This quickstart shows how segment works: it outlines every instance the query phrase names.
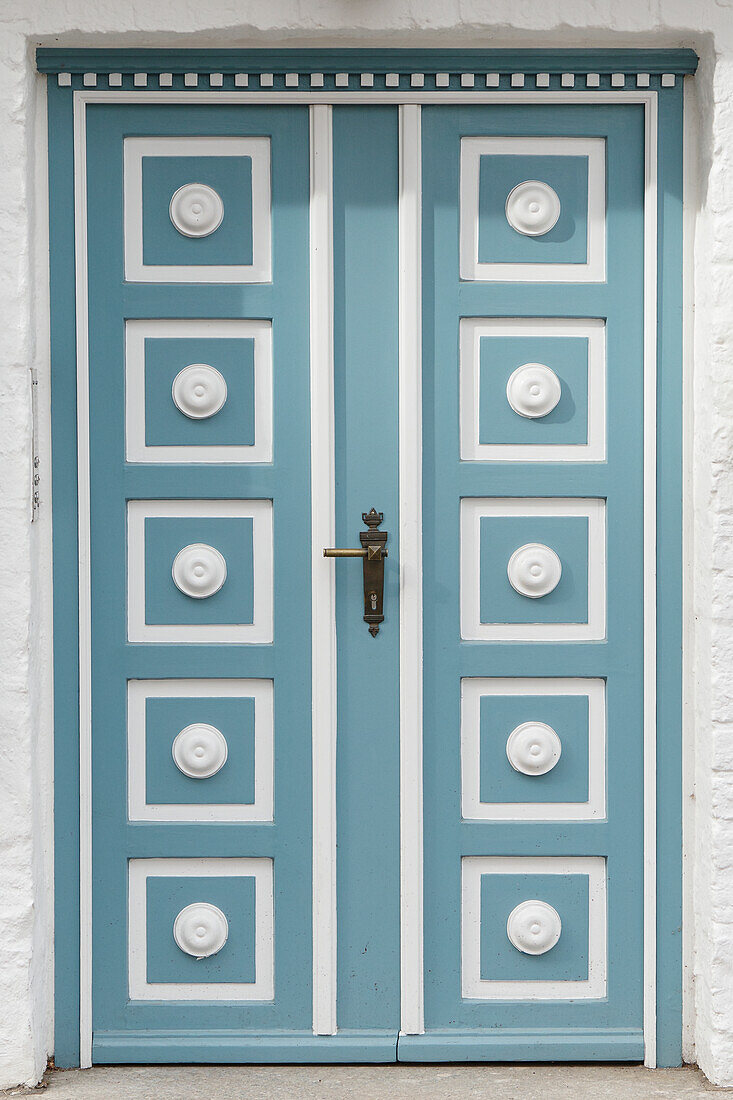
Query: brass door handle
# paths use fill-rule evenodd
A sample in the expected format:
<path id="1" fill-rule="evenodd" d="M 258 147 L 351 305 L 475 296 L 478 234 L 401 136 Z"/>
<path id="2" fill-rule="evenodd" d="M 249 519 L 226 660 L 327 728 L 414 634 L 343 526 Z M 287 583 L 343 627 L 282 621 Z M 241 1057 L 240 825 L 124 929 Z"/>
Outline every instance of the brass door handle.
<path id="1" fill-rule="evenodd" d="M 354 557 L 376 559 L 389 556 L 387 549 L 380 546 L 373 546 L 365 549 L 361 548 L 324 548 L 323 553 L 323 557 Z"/>
<path id="2" fill-rule="evenodd" d="M 368 623 L 370 633 L 374 638 L 379 631 L 379 624 L 384 621 L 383 607 L 384 561 L 388 554 L 386 546 L 388 532 L 377 530 L 384 519 L 383 514 L 372 508 L 369 513 L 363 513 L 362 518 L 368 529 L 360 533 L 361 548 L 324 548 L 323 553 L 324 557 L 362 558 L 363 562 L 364 604 L 364 621 Z"/>

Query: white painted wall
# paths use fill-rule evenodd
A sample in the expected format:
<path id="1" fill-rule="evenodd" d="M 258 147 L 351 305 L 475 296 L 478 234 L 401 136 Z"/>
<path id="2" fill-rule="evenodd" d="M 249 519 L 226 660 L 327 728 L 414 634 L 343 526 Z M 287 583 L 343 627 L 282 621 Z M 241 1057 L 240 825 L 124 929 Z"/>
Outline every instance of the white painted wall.
<path id="1" fill-rule="evenodd" d="M 688 987 L 686 1052 L 716 1083 L 733 1085 L 733 507 L 733 131 L 733 0 L 496 0 L 222 0 L 3 0 L 0 10 L 0 219 L 4 235 L 0 258 L 0 538 L 0 686 L 0 925 L 4 932 L 0 968 L 0 1087 L 38 1081 L 52 1047 L 51 658 L 47 296 L 44 191 L 43 81 L 34 74 L 33 51 L 37 45 L 102 46 L 463 46 L 472 47 L 693 46 L 702 57 L 693 106 L 698 148 L 691 172 L 698 192 L 688 223 L 695 233 L 694 260 L 697 300 L 688 386 L 689 586 L 687 717 L 696 797 L 687 801 L 689 913 L 695 932 Z M 38 521 L 30 527 L 30 409 L 28 375 L 31 364 L 38 370 L 43 507 Z"/>

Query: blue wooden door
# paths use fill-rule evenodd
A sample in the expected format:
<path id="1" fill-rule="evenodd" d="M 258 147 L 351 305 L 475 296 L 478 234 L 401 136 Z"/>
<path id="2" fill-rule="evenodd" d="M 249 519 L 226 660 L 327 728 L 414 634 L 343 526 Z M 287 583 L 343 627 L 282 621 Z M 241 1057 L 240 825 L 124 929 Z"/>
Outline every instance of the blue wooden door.
<path id="1" fill-rule="evenodd" d="M 80 991 L 82 1057 L 98 1062 L 261 1061 L 642 1060 L 649 995 L 649 881 L 654 842 L 644 807 L 654 775 L 654 670 L 647 635 L 655 578 L 649 547 L 655 396 L 649 202 L 647 103 L 609 100 L 431 102 L 326 102 L 247 103 L 231 95 L 128 94 L 87 103 L 76 144 L 81 830 L 80 981 L 59 971 L 59 997 Z M 383 624 L 367 631 L 362 561 L 324 559 L 325 546 L 354 548 L 372 507 L 388 532 Z M 674 835 L 675 711 L 666 701 L 671 734 L 659 781 Z M 666 990 L 668 1060 L 677 1058 L 677 980 L 660 971 L 655 980 Z M 669 239 L 659 236 L 660 271 L 678 260 L 679 210 L 666 205 Z M 659 469 L 669 547 L 677 536 L 676 481 Z M 71 469 L 68 420 L 55 413 L 59 472 Z M 667 605 L 659 646 L 674 667 L 676 618 Z M 57 709 L 77 683 L 57 654 Z M 79 1032 L 74 1019 L 57 1059 L 73 1065 Z M 666 150 L 679 130 L 679 99 L 668 100 Z M 57 88 L 50 99 L 60 131 L 72 117 Z M 677 320 L 667 321 L 665 353 L 674 359 Z M 663 286 L 668 316 L 677 302 L 675 278 Z M 54 524 L 77 551 L 60 504 Z M 659 443 L 676 472 L 677 444 Z M 676 402 L 660 384 L 661 408 Z M 669 179 L 680 164 L 666 152 Z"/>
<path id="2" fill-rule="evenodd" d="M 114 106 L 89 111 L 88 175 L 92 657 L 93 1056 L 96 1060 L 236 1058 L 237 1039 L 310 1031 L 311 1013 L 310 629 L 308 359 L 308 121 L 306 109 Z"/>
<path id="3" fill-rule="evenodd" d="M 365 628 L 360 566 L 333 573 L 338 640 L 338 757 L 334 781 L 339 849 L 328 872 L 337 880 L 337 926 L 331 917 L 335 969 L 324 978 L 338 992 L 334 1019 L 319 1023 L 314 975 L 314 864 L 321 841 L 313 832 L 312 642 L 311 569 L 334 570 L 311 540 L 309 108 L 109 105 L 90 109 L 87 128 L 91 622 L 92 960 L 92 1056 L 95 1061 L 394 1059 L 399 1025 L 399 819 L 396 546 L 389 559 L 386 627 L 376 639 Z M 331 249 L 335 289 L 333 331 L 335 450 L 334 495 L 336 536 L 342 545 L 357 544 L 362 512 L 377 506 L 393 529 L 396 521 L 397 112 L 342 109 L 333 118 Z M 392 409 L 363 432 L 364 411 L 375 401 Z M 374 683 L 379 683 L 379 723 L 373 723 Z"/>
<path id="4" fill-rule="evenodd" d="M 423 108 L 424 315 L 425 869 L 425 1035 L 402 1039 L 400 1057 L 421 1059 L 643 1057 L 643 237 L 644 145 L 641 107 L 514 106 Z"/>

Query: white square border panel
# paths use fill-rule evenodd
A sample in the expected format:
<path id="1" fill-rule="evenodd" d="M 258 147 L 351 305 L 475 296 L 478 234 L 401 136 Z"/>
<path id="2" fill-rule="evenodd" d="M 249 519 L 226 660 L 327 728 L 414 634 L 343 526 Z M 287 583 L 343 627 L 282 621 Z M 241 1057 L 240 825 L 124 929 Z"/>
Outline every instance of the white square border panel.
<path id="1" fill-rule="evenodd" d="M 606 191 L 605 139 L 572 137 L 497 137 L 481 136 L 461 138 L 460 225 L 460 275 L 463 280 L 495 281 L 600 282 L 605 279 L 606 253 L 605 237 Z M 588 160 L 587 258 L 585 263 L 479 262 L 479 193 L 480 159 L 482 155 L 569 156 L 585 156 Z"/>
<path id="2" fill-rule="evenodd" d="M 606 626 L 606 541 L 605 500 L 598 498 L 487 498 L 470 497 L 460 499 L 460 602 L 461 636 L 462 640 L 505 641 L 584 641 L 605 639 Z M 588 517 L 588 623 L 484 623 L 480 621 L 480 522 L 483 517 Z"/>
<path id="3" fill-rule="evenodd" d="M 603 856 L 583 857 L 504 857 L 464 856 L 462 861 L 461 970 L 462 998 L 517 1001 L 600 999 L 607 995 L 607 907 L 606 860 Z M 589 932 L 588 980 L 487 980 L 480 978 L 481 916 L 481 878 L 482 874 L 510 874 L 514 875 L 551 874 L 564 875 L 583 874 L 588 876 L 589 892 L 588 928 Z M 531 898 L 532 885 L 528 883 Z"/>
<path id="4" fill-rule="evenodd" d="M 270 139 L 265 137 L 206 136 L 195 137 L 125 137 L 124 142 L 124 210 L 125 280 L 146 282 L 249 283 L 271 281 L 271 212 Z M 246 156 L 252 159 L 252 265 L 208 265 L 193 264 L 171 265 L 152 265 L 143 263 L 143 209 L 142 160 L 144 156 L 158 157 L 169 156 Z"/>
<path id="5" fill-rule="evenodd" d="M 128 815 L 130 821 L 189 821 L 193 822 L 242 821 L 270 822 L 273 818 L 273 681 L 264 679 L 170 679 L 166 680 L 128 680 L 127 706 L 128 754 Z M 192 803 L 177 804 L 169 803 L 154 804 L 146 802 L 146 701 L 151 698 L 162 699 L 208 698 L 221 699 L 254 699 L 254 802 L 250 804 Z"/>
<path id="6" fill-rule="evenodd" d="M 464 820 L 501 820 L 568 821 L 601 820 L 606 816 L 606 725 L 605 680 L 593 678 L 466 677 L 461 679 L 461 794 L 462 816 Z M 517 802 L 487 803 L 480 800 L 480 698 L 488 696 L 536 696 L 587 696 L 589 709 L 588 750 L 588 802 Z"/>
<path id="7" fill-rule="evenodd" d="M 605 323 L 602 319 L 584 318 L 463 318 L 460 323 L 460 454 L 461 460 L 476 461 L 495 460 L 527 462 L 532 461 L 603 461 L 606 456 L 606 356 Z M 526 336 L 531 337 L 585 337 L 588 341 L 588 377 L 587 444 L 480 444 L 480 342 L 483 337 L 500 336 Z"/>
<path id="8" fill-rule="evenodd" d="M 273 641 L 273 531 L 272 500 L 139 500 L 127 502 L 127 598 L 128 642 L 196 643 L 209 642 L 264 644 Z M 176 624 L 145 624 L 145 519 L 150 518 L 190 518 L 253 519 L 253 574 L 254 610 L 252 623 Z"/>
<path id="9" fill-rule="evenodd" d="M 134 319 L 125 322 L 125 419 L 126 461 L 131 462 L 220 462 L 268 463 L 272 461 L 272 329 L 270 321 L 241 319 L 188 319 L 152 320 Z M 230 444 L 198 445 L 192 444 L 146 445 L 145 342 L 147 338 L 217 339 L 252 338 L 254 345 L 254 410 L 255 444 Z"/>
<path id="10" fill-rule="evenodd" d="M 211 1001 L 266 1001 L 274 999 L 274 907 L 273 860 L 267 857 L 241 858 L 133 858 L 128 861 L 128 968 L 129 996 L 131 1000 Z M 148 877 L 255 877 L 255 983 L 226 982 L 194 983 L 161 982 L 151 983 L 147 981 L 147 909 L 146 886 Z"/>

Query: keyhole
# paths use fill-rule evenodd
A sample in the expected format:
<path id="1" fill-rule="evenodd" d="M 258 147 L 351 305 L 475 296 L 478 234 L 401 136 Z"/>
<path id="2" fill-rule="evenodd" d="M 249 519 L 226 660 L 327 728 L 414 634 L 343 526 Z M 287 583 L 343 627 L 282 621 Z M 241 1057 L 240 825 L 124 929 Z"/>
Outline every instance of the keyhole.
<path id="1" fill-rule="evenodd" d="M 371 610 L 376 612 L 377 604 L 377 594 L 373 592 L 370 594 Z"/>

